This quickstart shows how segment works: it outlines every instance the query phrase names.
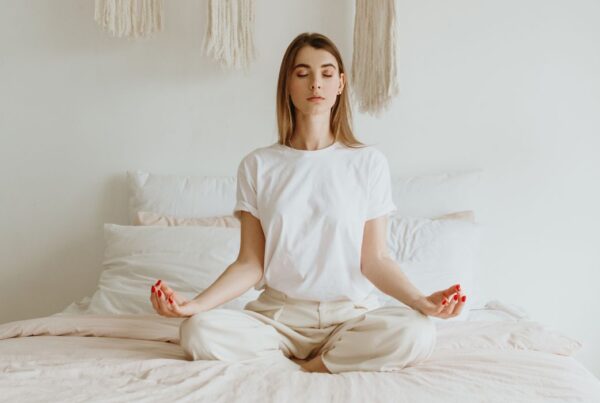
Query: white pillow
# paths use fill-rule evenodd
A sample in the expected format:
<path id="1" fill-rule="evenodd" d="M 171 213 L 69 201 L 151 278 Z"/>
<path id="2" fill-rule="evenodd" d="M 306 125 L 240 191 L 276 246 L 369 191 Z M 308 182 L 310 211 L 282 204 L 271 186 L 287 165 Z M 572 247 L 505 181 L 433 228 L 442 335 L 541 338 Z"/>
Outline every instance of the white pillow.
<path id="1" fill-rule="evenodd" d="M 174 290 L 190 300 L 213 283 L 226 268 L 237 259 L 240 243 L 240 228 L 192 226 L 125 226 L 114 224 L 104 224 L 105 243 L 104 268 L 99 279 L 98 288 L 93 295 L 85 313 L 108 314 L 122 314 L 155 313 L 150 301 L 150 288 L 158 279 L 162 279 Z M 220 306 L 224 308 L 242 309 L 246 303 L 257 298 L 259 294 L 252 286 L 248 291 L 239 297 Z"/>
<path id="2" fill-rule="evenodd" d="M 479 211 L 484 207 L 481 203 L 483 195 L 481 189 L 483 170 L 476 170 L 457 172 L 449 172 L 437 174 L 405 176 L 392 176 L 392 198 L 397 207 L 395 214 L 402 216 L 419 217 L 433 217 L 452 212 L 468 210 Z"/>
<path id="3" fill-rule="evenodd" d="M 235 204 L 236 192 L 236 176 L 190 176 L 167 174 L 154 174 L 137 170 L 126 172 L 129 192 L 129 224 L 133 224 L 137 212 L 146 211 L 185 218 L 198 218 L 231 215 Z M 480 193 L 479 187 L 482 170 L 426 175 L 398 176 L 392 175 L 392 198 L 398 209 L 397 214 L 416 217 L 431 217 L 451 212 L 469 210 L 477 211 Z"/>
<path id="4" fill-rule="evenodd" d="M 152 174 L 138 170 L 136 171 L 127 171 L 127 177 L 129 197 L 129 225 L 134 223 L 137 212 L 145 211 L 185 218 L 198 218 L 231 215 L 235 204 L 236 192 L 236 176 L 188 176 L 168 174 Z"/>
<path id="5" fill-rule="evenodd" d="M 432 317 L 432 319 L 441 321 L 456 320 L 466 320 L 468 310 L 480 303 L 475 281 L 475 273 L 478 267 L 481 232 L 481 225 L 467 220 L 453 219 L 435 219 L 416 217 L 407 217 L 396 214 L 390 214 L 388 221 L 388 233 L 387 244 L 390 255 L 397 262 L 412 284 L 424 294 L 429 295 L 434 292 L 445 289 L 455 284 L 460 284 L 462 289 L 467 296 L 467 300 L 459 316 L 447 319 Z M 397 300 L 377 290 L 376 291 L 382 305 L 404 305 Z"/>

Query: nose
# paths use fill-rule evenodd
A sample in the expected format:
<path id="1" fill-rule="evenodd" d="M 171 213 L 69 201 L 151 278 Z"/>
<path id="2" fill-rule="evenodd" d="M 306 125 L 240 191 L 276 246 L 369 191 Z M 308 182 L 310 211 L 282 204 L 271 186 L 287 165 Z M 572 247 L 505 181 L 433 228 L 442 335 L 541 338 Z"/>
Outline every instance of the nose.
<path id="1" fill-rule="evenodd" d="M 317 81 L 313 81 L 311 85 L 311 89 L 319 88 L 320 89 L 321 87 L 319 83 Z"/>

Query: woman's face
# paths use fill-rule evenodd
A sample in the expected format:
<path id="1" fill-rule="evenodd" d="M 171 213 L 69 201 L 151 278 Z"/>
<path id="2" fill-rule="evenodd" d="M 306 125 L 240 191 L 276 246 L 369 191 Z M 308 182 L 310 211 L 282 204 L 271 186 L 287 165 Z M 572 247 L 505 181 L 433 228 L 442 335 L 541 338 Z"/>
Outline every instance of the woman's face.
<path id="1" fill-rule="evenodd" d="M 297 53 L 292 70 L 291 75 L 288 81 L 288 89 L 294 105 L 299 112 L 309 115 L 320 114 L 324 113 L 329 114 L 337 99 L 345 84 L 345 80 L 344 73 L 340 74 L 336 58 L 330 53 L 323 49 L 317 49 L 310 46 L 305 46 Z M 312 97 L 321 97 L 317 99 L 309 99 Z"/>

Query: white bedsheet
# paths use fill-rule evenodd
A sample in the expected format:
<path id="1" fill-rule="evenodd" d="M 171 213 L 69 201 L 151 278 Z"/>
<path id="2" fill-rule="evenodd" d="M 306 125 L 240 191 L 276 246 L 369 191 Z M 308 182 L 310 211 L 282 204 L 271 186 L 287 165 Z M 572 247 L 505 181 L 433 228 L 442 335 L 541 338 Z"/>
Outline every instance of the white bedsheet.
<path id="1" fill-rule="evenodd" d="M 472 312 L 470 318 L 487 319 L 438 323 L 438 341 L 432 357 L 424 363 L 391 373 L 352 372 L 340 374 L 305 373 L 294 363 L 281 355 L 235 363 L 212 361 L 187 361 L 178 344 L 178 325 L 182 319 L 135 315 L 111 316 L 64 314 L 0 324 L 0 401 L 21 402 L 175 401 L 238 402 L 462 402 L 600 402 L 600 381 L 571 355 L 582 346 L 578 341 L 519 316 L 497 305 L 496 308 Z"/>

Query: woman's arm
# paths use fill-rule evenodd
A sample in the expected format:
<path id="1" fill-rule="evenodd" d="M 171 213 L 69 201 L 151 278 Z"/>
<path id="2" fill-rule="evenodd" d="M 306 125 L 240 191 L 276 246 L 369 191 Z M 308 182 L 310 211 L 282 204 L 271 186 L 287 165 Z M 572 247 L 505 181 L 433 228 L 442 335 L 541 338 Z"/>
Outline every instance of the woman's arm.
<path id="1" fill-rule="evenodd" d="M 166 284 L 158 285 L 160 289 L 156 293 L 152 292 L 151 300 L 156 311 L 160 314 L 166 316 L 190 316 L 196 313 L 206 311 L 237 298 L 261 280 L 264 272 L 264 256 L 265 240 L 260 221 L 248 212 L 242 210 L 241 219 L 241 234 L 240 249 L 237 259 L 207 288 L 192 300 L 185 301 L 178 297 L 175 291 L 171 290 Z"/>
<path id="2" fill-rule="evenodd" d="M 425 314 L 445 318 L 459 315 L 467 296 L 460 297 L 460 288 L 458 284 L 453 285 L 447 289 L 439 291 L 428 296 L 424 295 L 411 283 L 398 264 L 388 255 L 386 239 L 387 216 L 381 216 L 367 221 L 365 225 L 361 254 L 361 271 L 366 278 L 381 291 L 412 308 Z M 450 299 L 455 293 L 457 297 Z"/>
<path id="3" fill-rule="evenodd" d="M 241 261 L 235 261 L 207 288 L 192 300 L 198 305 L 200 311 L 206 311 L 230 301 L 238 297 L 243 294 L 256 284 L 261 278 L 263 273 L 262 266 Z"/>

